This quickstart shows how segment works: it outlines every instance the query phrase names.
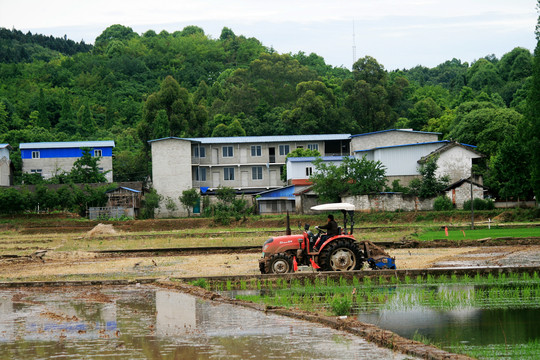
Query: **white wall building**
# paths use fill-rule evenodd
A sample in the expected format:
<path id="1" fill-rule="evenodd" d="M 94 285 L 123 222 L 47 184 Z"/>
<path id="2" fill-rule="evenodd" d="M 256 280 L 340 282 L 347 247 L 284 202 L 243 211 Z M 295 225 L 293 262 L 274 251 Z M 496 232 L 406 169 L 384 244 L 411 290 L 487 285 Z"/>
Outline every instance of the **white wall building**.
<path id="1" fill-rule="evenodd" d="M 10 159 L 10 152 L 12 149 L 9 144 L 0 144 L 0 186 L 11 186 L 13 183 L 13 166 Z"/>

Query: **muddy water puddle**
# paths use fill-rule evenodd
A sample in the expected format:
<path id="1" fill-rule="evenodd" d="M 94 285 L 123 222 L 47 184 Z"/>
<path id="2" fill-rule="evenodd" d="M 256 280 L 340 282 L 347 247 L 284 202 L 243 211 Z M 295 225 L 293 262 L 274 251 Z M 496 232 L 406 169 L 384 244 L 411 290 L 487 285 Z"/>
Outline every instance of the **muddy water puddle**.
<path id="1" fill-rule="evenodd" d="M 391 359 L 409 358 L 378 347 L 358 337 L 311 323 L 224 304 L 218 304 L 181 293 L 150 286 L 98 287 L 0 289 L 0 359 L 98 358 L 163 359 L 368 359 L 374 358 Z"/>

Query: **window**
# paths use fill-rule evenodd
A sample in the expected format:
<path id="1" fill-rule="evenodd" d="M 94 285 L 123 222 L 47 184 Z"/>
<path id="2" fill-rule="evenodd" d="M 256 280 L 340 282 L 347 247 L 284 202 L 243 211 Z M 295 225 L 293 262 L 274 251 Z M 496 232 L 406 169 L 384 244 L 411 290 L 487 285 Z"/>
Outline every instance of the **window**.
<path id="1" fill-rule="evenodd" d="M 251 156 L 254 157 L 258 157 L 262 156 L 262 150 L 260 145 L 252 145 L 251 148 Z"/>
<path id="2" fill-rule="evenodd" d="M 289 145 L 279 145 L 279 152 L 280 156 L 285 156 L 290 152 L 290 148 Z"/>
<path id="3" fill-rule="evenodd" d="M 311 150 L 317 150 L 318 152 L 319 146 L 318 148 L 318 144 L 308 144 L 308 149 Z"/>
<path id="4" fill-rule="evenodd" d="M 197 168 L 197 169 L 195 172 L 195 180 L 198 181 L 205 182 L 206 180 L 206 168 Z"/>
<path id="5" fill-rule="evenodd" d="M 40 152 L 38 151 L 32 151 L 32 159 L 36 159 L 40 158 Z"/>
<path id="6" fill-rule="evenodd" d="M 31 169 L 31 173 L 36 173 L 40 174 L 42 173 L 42 169 Z"/>
<path id="7" fill-rule="evenodd" d="M 99 169 L 98 167 L 98 171 L 101 173 L 105 172 L 104 171 L 104 168 L 100 167 Z"/>
<path id="8" fill-rule="evenodd" d="M 234 168 L 232 167 L 228 167 L 224 168 L 224 180 L 226 181 L 230 181 L 234 180 Z"/>
<path id="9" fill-rule="evenodd" d="M 262 180 L 263 177 L 262 172 L 263 167 L 257 166 L 259 167 L 252 167 L 252 180 Z"/>
<path id="10" fill-rule="evenodd" d="M 313 173 L 313 168 L 311 167 L 306 167 L 306 176 L 308 177 L 312 175 Z"/>
<path id="11" fill-rule="evenodd" d="M 205 158 L 206 156 L 205 147 L 197 146 L 195 146 L 193 151 L 194 157 L 199 158 Z"/>
<path id="12" fill-rule="evenodd" d="M 94 150 L 94 157 L 102 157 L 102 150 L 96 150 L 98 149 Z"/>
<path id="13" fill-rule="evenodd" d="M 223 146 L 222 149 L 222 156 L 225 157 L 233 157 L 233 146 Z"/>

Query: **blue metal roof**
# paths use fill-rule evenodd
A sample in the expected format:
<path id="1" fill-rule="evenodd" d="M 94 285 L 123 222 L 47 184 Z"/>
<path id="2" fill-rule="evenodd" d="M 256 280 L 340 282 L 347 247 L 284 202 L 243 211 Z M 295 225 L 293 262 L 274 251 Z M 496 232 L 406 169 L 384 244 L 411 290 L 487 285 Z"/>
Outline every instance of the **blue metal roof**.
<path id="1" fill-rule="evenodd" d="M 294 195 L 295 191 L 295 185 L 291 185 L 282 188 L 276 189 L 271 190 L 259 193 L 260 197 L 256 198 L 257 201 L 274 200 L 279 200 L 277 199 L 286 200 L 296 200 Z"/>
<path id="2" fill-rule="evenodd" d="M 390 129 L 388 130 L 384 130 L 367 133 L 359 134 L 355 135 L 351 135 L 351 138 L 354 137 L 364 136 L 369 135 L 381 133 L 396 131 L 401 132 L 406 132 L 424 134 L 428 134 L 441 135 L 441 133 L 435 132 L 416 131 L 411 129 Z"/>
<path id="3" fill-rule="evenodd" d="M 19 145 L 19 149 L 44 149 L 67 148 L 86 148 L 115 147 L 115 141 L 109 140 L 107 141 L 87 141 L 65 142 L 46 142 L 26 143 L 22 143 Z"/>
<path id="4" fill-rule="evenodd" d="M 313 162 L 317 157 L 291 157 L 287 159 L 287 161 L 294 162 Z M 321 156 L 323 157 L 319 157 L 320 158 L 324 161 L 341 161 L 347 156 Z"/>
<path id="5" fill-rule="evenodd" d="M 315 134 L 311 135 L 286 135 L 264 136 L 254 136 L 232 137 L 217 137 L 195 138 L 186 139 L 189 140 L 196 141 L 204 144 L 217 144 L 240 143 L 268 143 L 291 142 L 327 141 L 334 140 L 348 140 L 351 135 L 349 134 Z"/>
<path id="6" fill-rule="evenodd" d="M 396 145 L 379 147 L 369 149 L 357 150 L 356 149 L 355 153 L 362 152 L 364 152 L 382 149 L 391 148 L 403 147 L 410 146 L 415 146 L 433 144 L 438 144 L 438 143 L 442 144 L 446 143 L 450 143 L 451 142 L 447 140 L 444 140 L 440 141 L 430 142 L 420 143 L 404 144 L 400 145 Z"/>

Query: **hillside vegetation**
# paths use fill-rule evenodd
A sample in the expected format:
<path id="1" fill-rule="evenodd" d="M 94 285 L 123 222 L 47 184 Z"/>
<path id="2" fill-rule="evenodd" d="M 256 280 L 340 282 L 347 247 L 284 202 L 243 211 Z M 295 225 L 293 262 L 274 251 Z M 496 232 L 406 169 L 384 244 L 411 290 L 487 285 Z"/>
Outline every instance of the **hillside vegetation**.
<path id="1" fill-rule="evenodd" d="M 114 181 L 145 180 L 150 170 L 147 140 L 167 136 L 183 137 L 339 133 L 355 134 L 394 128 L 409 128 L 443 133 L 441 137 L 475 145 L 486 156 L 486 162 L 474 171 L 484 174 L 488 187 L 505 197 L 532 197 L 533 189 L 538 189 L 539 161 L 526 160 L 531 156 L 537 157 L 539 127 L 538 110 L 538 56 L 523 48 L 510 49 L 500 58 L 488 55 L 469 64 L 458 59 L 451 59 L 433 68 L 421 66 L 389 72 L 373 57 L 367 56 L 358 60 L 350 69 L 330 66 L 318 54 L 279 54 L 256 39 L 237 34 L 224 27 L 219 38 L 213 39 L 198 26 L 189 26 L 172 33 L 149 30 L 141 35 L 123 25 L 112 25 L 103 31 L 92 45 L 0 28 L 0 143 L 9 143 L 15 148 L 12 157 L 20 181 L 21 163 L 18 146 L 22 142 L 96 140 L 115 140 Z"/>

